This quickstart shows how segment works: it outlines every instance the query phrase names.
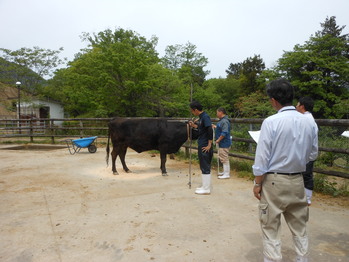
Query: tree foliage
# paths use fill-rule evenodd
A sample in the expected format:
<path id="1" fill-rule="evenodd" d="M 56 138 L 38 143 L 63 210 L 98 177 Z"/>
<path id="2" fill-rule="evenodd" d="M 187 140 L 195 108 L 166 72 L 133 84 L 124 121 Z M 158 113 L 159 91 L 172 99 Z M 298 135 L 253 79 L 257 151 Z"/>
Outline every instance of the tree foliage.
<path id="1" fill-rule="evenodd" d="M 168 46 L 165 50 L 165 56 L 162 58 L 162 62 L 165 67 L 179 74 L 179 76 L 185 84 L 196 84 L 200 86 L 205 82 L 205 78 L 210 72 L 204 70 L 208 63 L 208 59 L 201 54 L 196 51 L 197 47 L 189 42 L 184 45 L 172 45 Z"/>
<path id="2" fill-rule="evenodd" d="M 237 111 L 235 105 L 240 95 L 240 88 L 241 86 L 240 81 L 234 78 L 221 78 L 217 79 L 210 79 L 205 82 L 203 86 L 205 88 L 202 90 L 211 90 L 215 93 L 217 97 L 216 96 L 217 101 L 215 103 L 215 107 L 212 108 L 212 111 L 216 112 L 214 111 L 219 107 L 223 107 L 226 109 L 230 116 L 237 116 Z"/>
<path id="3" fill-rule="evenodd" d="M 275 111 L 271 106 L 268 98 L 265 93 L 266 92 L 257 91 L 253 93 L 252 93 L 247 96 L 241 96 L 236 103 L 235 106 L 237 114 L 238 117 L 247 118 L 264 118 L 270 115 L 275 113 Z"/>
<path id="4" fill-rule="evenodd" d="M 205 70 L 209 60 L 202 54 L 198 52 L 196 46 L 189 42 L 184 45 L 170 45 L 166 48 L 164 57 L 160 58 L 156 50 L 158 39 L 154 36 L 148 39 L 131 30 L 118 29 L 112 30 L 108 29 L 94 34 L 83 33 L 82 38 L 89 46 L 75 55 L 75 59 L 69 63 L 67 67 L 57 70 L 47 85 L 43 85 L 45 77 L 49 76 L 57 66 L 64 62 L 57 57 L 61 49 L 55 51 L 34 47 L 33 49 L 25 48 L 15 51 L 1 49 L 0 66 L 0 81 L 12 83 L 18 80 L 37 92 L 58 100 L 64 104 L 66 112 L 73 116 L 100 117 L 123 116 L 189 116 L 188 105 L 191 99 L 200 101 L 213 118 L 217 108 L 224 106 L 232 117 L 266 117 L 274 112 L 265 94 L 265 87 L 268 82 L 279 77 L 286 77 L 297 89 L 296 96 L 311 96 L 315 101 L 314 116 L 318 118 L 349 118 L 349 35 L 343 33 L 345 26 L 338 26 L 334 17 L 329 17 L 321 25 L 321 30 L 316 32 L 305 43 L 294 46 L 293 50 L 285 52 L 275 67 L 266 69 L 263 59 L 258 55 L 246 58 L 243 62 L 231 63 L 226 71 L 227 78 L 207 79 L 209 71 Z"/>
<path id="5" fill-rule="evenodd" d="M 2 81 L 9 84 L 13 84 L 18 81 L 22 82 L 22 87 L 34 94 L 36 93 L 40 93 L 44 79 L 52 76 L 55 69 L 64 63 L 64 59 L 59 58 L 59 54 L 63 51 L 62 47 L 57 50 L 46 49 L 36 46 L 32 48 L 23 47 L 18 50 L 13 50 L 2 48 L 0 48 L 1 56 L 2 58 L 0 62 L 1 75 L 0 76 Z"/>
<path id="6" fill-rule="evenodd" d="M 292 51 L 285 52 L 278 62 L 276 69 L 281 75 L 289 79 L 293 85 L 297 87 L 297 96 L 311 96 L 315 101 L 314 113 L 316 117 L 335 118 L 341 118 L 346 116 L 343 110 L 338 111 L 334 111 L 333 108 L 337 108 L 339 104 L 343 104 L 343 100 L 347 100 L 349 96 L 349 39 L 348 35 L 341 35 L 344 26 L 340 27 L 336 25 L 335 16 L 327 19 L 321 25 L 323 30 L 316 32 L 315 36 L 311 36 L 309 40 L 303 45 L 296 45 Z M 349 106 L 347 106 L 347 112 L 349 112 Z"/>
<path id="7" fill-rule="evenodd" d="M 174 110 L 174 104 L 183 109 L 182 101 L 188 101 L 189 97 L 185 98 L 185 93 L 178 80 L 169 70 L 159 65 L 160 60 L 156 51 L 157 38 L 154 37 L 148 40 L 133 31 L 120 29 L 113 31 L 109 29 L 92 35 L 84 33 L 84 40 L 89 41 L 89 47 L 74 60 L 70 63 L 68 68 L 60 70 L 51 82 L 51 90 L 62 89 L 64 95 L 66 110 L 75 116 L 81 115 L 101 117 L 114 116 L 163 116 L 182 112 Z"/>
<path id="8" fill-rule="evenodd" d="M 226 71 L 228 78 L 234 78 L 239 80 L 241 84 L 240 88 L 240 95 L 246 95 L 259 90 L 263 89 L 259 83 L 258 78 L 265 68 L 265 64 L 262 58 L 258 55 L 255 55 L 246 59 L 241 63 L 231 63 Z"/>

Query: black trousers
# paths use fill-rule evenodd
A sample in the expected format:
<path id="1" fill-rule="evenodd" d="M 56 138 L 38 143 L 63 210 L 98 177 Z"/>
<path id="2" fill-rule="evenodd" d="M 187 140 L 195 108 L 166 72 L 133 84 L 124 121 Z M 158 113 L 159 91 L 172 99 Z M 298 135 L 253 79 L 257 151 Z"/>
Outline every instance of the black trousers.
<path id="1" fill-rule="evenodd" d="M 202 174 L 210 174 L 211 172 L 211 163 L 213 155 L 213 150 L 212 146 L 209 152 L 202 152 L 202 147 L 198 147 L 198 155 L 200 166 L 200 167 Z"/>
<path id="2" fill-rule="evenodd" d="M 304 185 L 306 189 L 313 190 L 314 188 L 313 171 L 313 169 L 314 161 L 309 161 L 306 166 L 306 170 L 303 174 Z"/>

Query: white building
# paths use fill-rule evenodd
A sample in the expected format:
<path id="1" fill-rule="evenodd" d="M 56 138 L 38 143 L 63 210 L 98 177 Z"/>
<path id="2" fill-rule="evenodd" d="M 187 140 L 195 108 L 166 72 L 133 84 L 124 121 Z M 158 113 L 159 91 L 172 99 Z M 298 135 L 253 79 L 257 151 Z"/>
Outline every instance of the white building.
<path id="1" fill-rule="evenodd" d="M 20 109 L 21 119 L 26 118 L 28 119 L 33 118 L 41 118 L 39 119 L 46 118 L 63 119 L 64 117 L 64 110 L 62 106 L 62 105 L 57 102 L 53 101 L 48 101 L 36 99 L 35 98 L 28 102 L 21 102 L 20 105 Z M 57 125 L 61 125 L 63 121 L 55 121 L 56 126 Z M 17 117 L 19 112 L 18 107 L 18 102 L 17 105 Z"/>

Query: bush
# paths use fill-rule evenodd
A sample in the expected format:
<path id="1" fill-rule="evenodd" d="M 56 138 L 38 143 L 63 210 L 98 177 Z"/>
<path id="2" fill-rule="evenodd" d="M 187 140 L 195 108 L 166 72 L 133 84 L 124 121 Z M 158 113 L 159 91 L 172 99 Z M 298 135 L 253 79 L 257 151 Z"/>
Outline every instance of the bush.
<path id="1" fill-rule="evenodd" d="M 328 176 L 324 174 L 315 174 L 314 177 L 314 190 L 315 192 L 319 192 L 324 194 L 334 196 L 334 197 L 341 196 L 349 196 L 348 185 L 349 181 L 344 181 L 343 183 L 339 184 L 337 182 L 333 181 L 334 182 L 329 181 Z"/>

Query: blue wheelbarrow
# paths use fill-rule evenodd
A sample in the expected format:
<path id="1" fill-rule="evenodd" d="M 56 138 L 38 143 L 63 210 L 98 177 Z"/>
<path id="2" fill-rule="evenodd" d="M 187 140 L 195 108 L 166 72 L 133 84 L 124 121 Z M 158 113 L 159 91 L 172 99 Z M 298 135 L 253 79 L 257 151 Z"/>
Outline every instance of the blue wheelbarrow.
<path id="1" fill-rule="evenodd" d="M 89 137 L 77 139 L 68 139 L 64 141 L 67 143 L 67 144 L 70 154 L 73 155 L 80 152 L 81 148 L 87 148 L 90 153 L 94 153 L 97 151 L 96 142 L 95 142 L 98 137 L 99 136 L 92 136 L 94 137 Z"/>

